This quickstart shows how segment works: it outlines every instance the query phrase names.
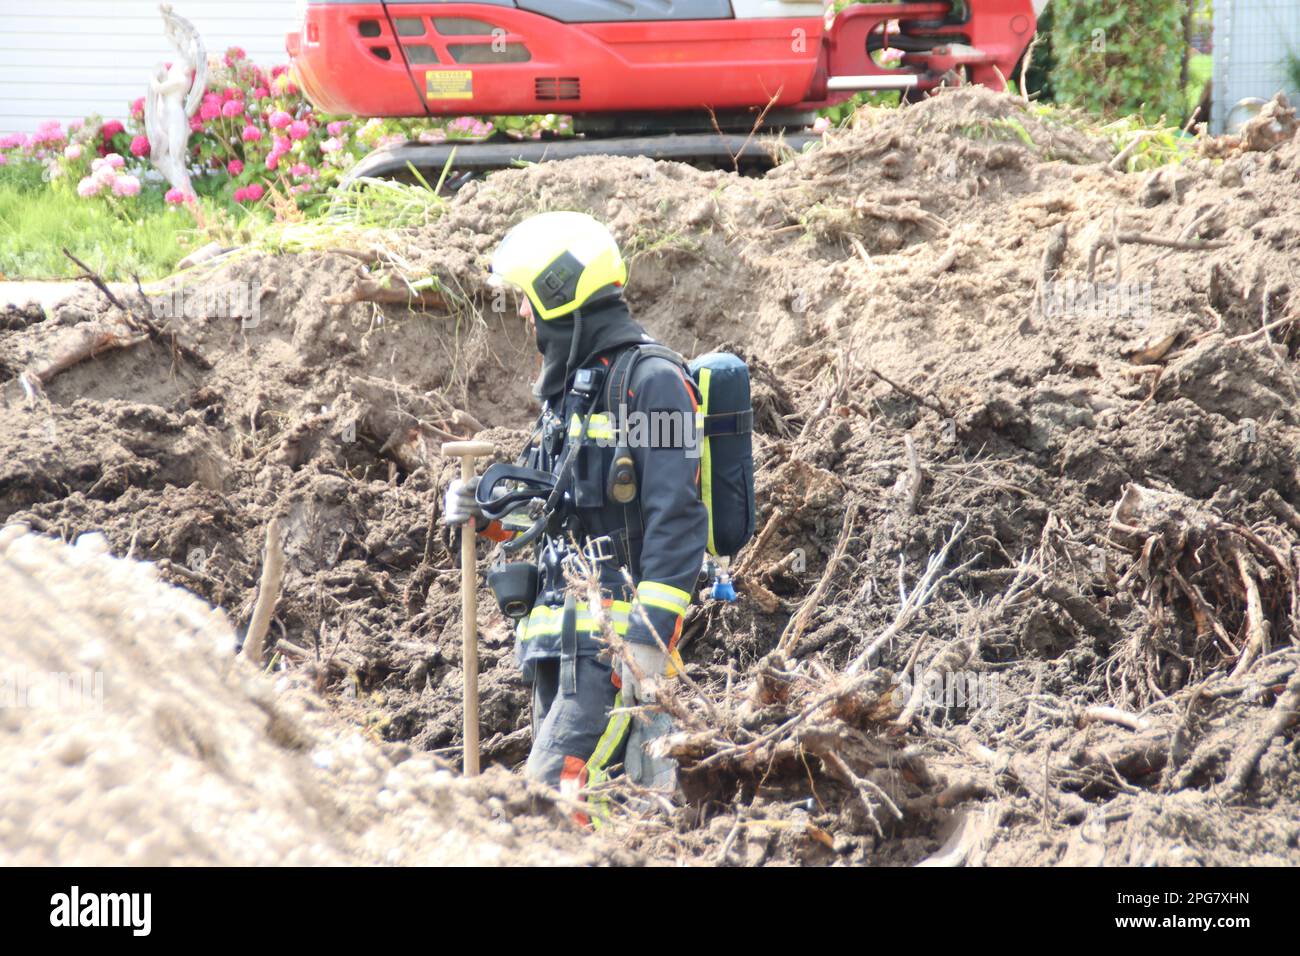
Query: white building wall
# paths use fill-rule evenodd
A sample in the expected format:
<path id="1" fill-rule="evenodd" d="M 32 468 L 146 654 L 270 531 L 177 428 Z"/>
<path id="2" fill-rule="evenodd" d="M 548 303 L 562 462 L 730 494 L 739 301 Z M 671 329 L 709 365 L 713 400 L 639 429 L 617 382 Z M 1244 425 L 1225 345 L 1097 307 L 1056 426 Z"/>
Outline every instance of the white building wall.
<path id="1" fill-rule="evenodd" d="M 1234 105 L 1246 98 L 1268 99 L 1281 89 L 1294 101 L 1298 92 L 1288 79 L 1286 64 L 1288 52 L 1300 56 L 1300 0 L 1214 0 L 1214 63 L 1211 111 L 1211 132 L 1224 133 L 1224 124 Z"/>
<path id="2" fill-rule="evenodd" d="M 164 37 L 156 0 L 0 0 L 0 132 L 32 132 L 41 120 L 56 119 L 65 122 L 97 112 L 107 118 L 127 119 L 129 103 L 145 93 L 153 64 L 170 60 L 174 52 Z M 296 0 L 173 0 L 174 10 L 194 23 L 210 53 L 222 53 L 231 45 L 241 46 L 255 61 L 267 66 L 287 62 L 283 37 L 296 25 Z"/>

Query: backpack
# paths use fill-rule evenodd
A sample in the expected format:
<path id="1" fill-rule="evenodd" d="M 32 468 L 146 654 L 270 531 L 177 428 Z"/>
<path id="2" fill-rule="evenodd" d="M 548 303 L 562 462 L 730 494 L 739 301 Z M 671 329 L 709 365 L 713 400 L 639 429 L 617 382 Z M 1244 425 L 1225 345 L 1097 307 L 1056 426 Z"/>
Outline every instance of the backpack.
<path id="1" fill-rule="evenodd" d="M 736 355 L 719 352 L 705 354 L 688 363 L 677 353 L 661 345 L 632 345 L 617 356 L 606 378 L 605 408 L 618 408 L 617 396 L 625 396 L 637 361 L 649 355 L 666 359 L 684 369 L 695 388 L 703 425 L 699 474 L 700 492 L 708 514 L 707 552 L 716 557 L 734 557 L 752 537 L 756 526 L 752 442 L 753 415 L 750 396 L 750 377 L 746 363 Z"/>

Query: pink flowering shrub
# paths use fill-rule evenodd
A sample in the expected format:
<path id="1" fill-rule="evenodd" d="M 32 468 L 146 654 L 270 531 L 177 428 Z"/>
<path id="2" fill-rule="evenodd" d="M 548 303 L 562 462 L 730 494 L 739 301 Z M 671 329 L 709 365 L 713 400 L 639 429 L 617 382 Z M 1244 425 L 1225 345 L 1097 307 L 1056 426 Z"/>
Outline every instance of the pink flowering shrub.
<path id="1" fill-rule="evenodd" d="M 249 60 L 241 49 L 233 46 L 209 73 L 208 87 L 190 123 L 191 178 L 198 193 L 249 208 L 263 202 L 273 190 L 303 208 L 313 207 L 360 157 L 373 148 L 407 142 L 465 142 L 482 140 L 498 132 L 517 139 L 573 134 L 568 116 L 358 120 L 318 114 L 293 82 L 286 65 L 265 70 Z M 92 117 L 65 130 L 55 121 L 44 122 L 35 134 L 0 136 L 0 165 L 16 161 L 40 163 L 47 181 L 68 183 L 82 197 L 121 201 L 151 189 L 172 206 L 187 206 L 196 199 L 168 186 L 148 163 L 151 147 L 144 128 L 144 97 L 129 104 L 127 122 Z"/>

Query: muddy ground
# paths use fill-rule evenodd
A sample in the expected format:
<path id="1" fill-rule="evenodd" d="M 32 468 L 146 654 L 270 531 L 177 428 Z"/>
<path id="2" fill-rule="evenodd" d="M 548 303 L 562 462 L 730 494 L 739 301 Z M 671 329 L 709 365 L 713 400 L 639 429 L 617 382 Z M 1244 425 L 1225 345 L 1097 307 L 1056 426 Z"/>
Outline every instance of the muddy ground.
<path id="1" fill-rule="evenodd" d="M 688 355 L 730 347 L 754 368 L 760 538 L 740 557 L 739 602 L 693 609 L 684 650 L 695 689 L 680 688 L 684 805 L 668 810 L 632 800 L 597 836 L 568 835 L 585 851 L 685 863 L 1227 864 L 1300 862 L 1300 748 L 1295 731 L 1300 553 L 1295 278 L 1300 238 L 1300 150 L 1285 120 L 1244 142 L 1216 141 L 1187 163 L 1146 174 L 1111 170 L 1112 149 L 1072 124 L 985 90 L 967 90 L 898 111 L 868 111 L 818 149 L 756 179 L 637 159 L 584 159 L 498 173 L 461 189 L 435 226 L 342 252 L 240 256 L 210 268 L 204 284 L 257 282 L 258 309 L 131 327 L 103 296 L 83 295 L 52 312 L 11 310 L 0 327 L 0 517 L 66 541 L 100 531 L 113 554 L 156 563 L 159 576 L 223 610 L 240 633 L 252 613 L 267 521 L 284 515 L 288 571 L 272 630 L 279 676 L 323 698 L 374 744 L 455 762 L 461 725 L 458 572 L 435 513 L 453 467 L 435 454 L 442 439 L 478 434 L 512 457 L 536 411 L 528 392 L 538 356 L 512 310 L 484 281 L 485 256 L 509 226 L 537 210 L 581 209 L 609 223 L 630 259 L 632 310 L 657 337 Z M 513 665 L 508 626 L 480 593 L 483 755 L 486 763 L 517 769 L 529 747 L 527 692 Z M 406 267 L 441 284 L 420 309 L 365 301 L 396 247 Z M 910 696 L 908 677 L 941 693 Z M 64 367 L 90 341 L 96 356 Z"/>

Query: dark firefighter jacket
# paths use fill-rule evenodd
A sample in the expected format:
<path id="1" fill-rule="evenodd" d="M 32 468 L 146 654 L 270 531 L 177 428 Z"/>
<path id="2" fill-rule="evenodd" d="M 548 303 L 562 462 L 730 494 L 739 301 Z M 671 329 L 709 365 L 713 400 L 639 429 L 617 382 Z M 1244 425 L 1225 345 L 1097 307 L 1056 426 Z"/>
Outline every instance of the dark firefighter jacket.
<path id="1" fill-rule="evenodd" d="M 548 399 L 524 464 L 554 473 L 570 445 L 578 443 L 565 515 L 557 516 L 566 525 L 543 538 L 536 548 L 540 587 L 532 612 L 517 625 L 517 657 L 526 674 L 537 659 L 597 654 L 602 648 L 598 624 L 584 600 L 576 603 L 565 647 L 563 562 L 569 540 L 584 542 L 588 558 L 597 557 L 606 613 L 616 632 L 633 642 L 656 644 L 655 635 L 672 648 L 701 570 L 707 535 L 707 517 L 698 486 L 702 430 L 694 390 L 682 368 L 667 359 L 646 355 L 637 362 L 622 407 L 606 408 L 604 377 L 625 344 L 589 357 L 583 367 L 594 370 L 601 384 L 593 401 L 571 391 L 576 375 L 568 378 L 569 389 Z M 606 484 L 620 434 L 635 463 L 639 493 L 628 505 L 609 499 Z M 592 414 L 584 429 L 583 413 L 590 409 Z M 630 587 L 622 569 L 630 572 Z"/>

